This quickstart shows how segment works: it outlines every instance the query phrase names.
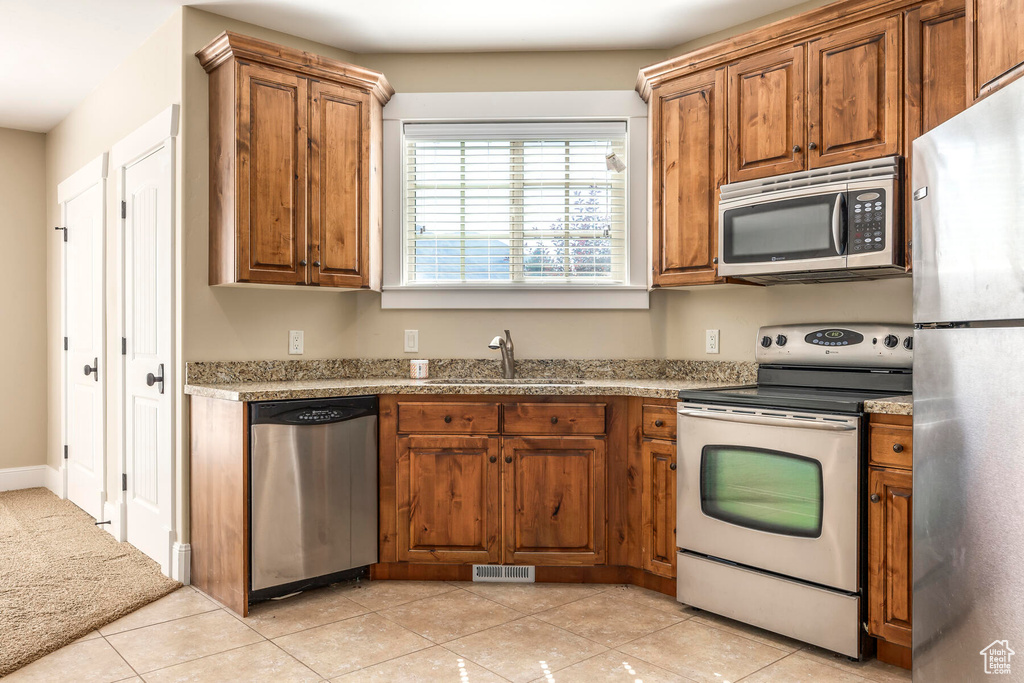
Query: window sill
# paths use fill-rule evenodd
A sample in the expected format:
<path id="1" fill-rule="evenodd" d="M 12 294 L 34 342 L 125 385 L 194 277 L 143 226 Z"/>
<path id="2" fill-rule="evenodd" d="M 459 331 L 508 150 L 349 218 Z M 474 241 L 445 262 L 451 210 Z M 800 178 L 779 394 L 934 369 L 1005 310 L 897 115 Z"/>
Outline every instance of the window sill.
<path id="1" fill-rule="evenodd" d="M 646 287 L 620 287 L 585 287 L 518 288 L 414 287 L 385 287 L 381 296 L 381 309 L 502 309 L 621 310 L 625 309 L 644 310 L 649 309 L 649 293 Z"/>

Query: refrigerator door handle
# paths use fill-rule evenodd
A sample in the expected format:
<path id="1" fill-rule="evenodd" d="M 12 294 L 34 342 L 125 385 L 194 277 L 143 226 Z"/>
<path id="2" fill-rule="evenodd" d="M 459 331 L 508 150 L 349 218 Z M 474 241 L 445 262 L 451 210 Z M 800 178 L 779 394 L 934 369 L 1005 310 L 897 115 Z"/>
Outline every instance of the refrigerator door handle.
<path id="1" fill-rule="evenodd" d="M 913 192 L 913 200 L 918 201 L 928 196 L 928 186 L 924 186 L 919 188 Z"/>

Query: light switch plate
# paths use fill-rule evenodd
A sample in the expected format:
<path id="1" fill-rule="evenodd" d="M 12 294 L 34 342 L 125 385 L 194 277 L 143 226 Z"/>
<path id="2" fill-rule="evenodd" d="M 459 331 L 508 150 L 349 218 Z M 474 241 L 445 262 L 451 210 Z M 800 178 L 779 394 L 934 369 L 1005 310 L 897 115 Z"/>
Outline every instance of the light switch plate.
<path id="1" fill-rule="evenodd" d="M 706 331 L 706 339 L 705 350 L 706 354 L 720 354 L 720 330 L 716 329 L 710 329 Z"/>
<path id="2" fill-rule="evenodd" d="M 291 330 L 289 333 L 289 342 L 288 351 L 289 355 L 303 355 L 304 339 L 304 332 L 299 330 Z"/>
<path id="3" fill-rule="evenodd" d="M 418 352 L 418 330 L 404 330 L 404 352 Z"/>

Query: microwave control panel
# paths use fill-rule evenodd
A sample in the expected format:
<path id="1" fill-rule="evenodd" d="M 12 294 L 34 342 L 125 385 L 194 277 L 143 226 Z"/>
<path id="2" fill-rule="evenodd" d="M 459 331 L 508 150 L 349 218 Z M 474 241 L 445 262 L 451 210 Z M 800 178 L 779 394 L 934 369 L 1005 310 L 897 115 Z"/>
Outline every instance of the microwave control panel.
<path id="1" fill-rule="evenodd" d="M 913 329 L 911 325 L 866 323 L 776 325 L 760 327 L 756 341 L 755 360 L 761 364 L 774 364 L 859 367 L 911 368 L 913 358 Z"/>
<path id="2" fill-rule="evenodd" d="M 886 190 L 880 189 L 851 191 L 848 198 L 849 210 L 849 248 L 851 254 L 859 254 L 882 250 L 886 243 Z"/>

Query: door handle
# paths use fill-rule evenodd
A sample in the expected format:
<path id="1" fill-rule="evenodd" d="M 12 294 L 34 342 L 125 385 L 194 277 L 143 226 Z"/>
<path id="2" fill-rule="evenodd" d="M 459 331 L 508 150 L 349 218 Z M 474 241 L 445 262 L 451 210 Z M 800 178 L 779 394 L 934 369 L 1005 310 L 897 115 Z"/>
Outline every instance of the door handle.
<path id="1" fill-rule="evenodd" d="M 835 205 L 833 206 L 832 220 L 832 228 L 834 243 L 837 255 L 842 255 L 845 250 L 845 244 L 841 243 L 842 237 L 842 206 L 844 195 L 841 193 L 837 194 Z"/>
<path id="2" fill-rule="evenodd" d="M 152 373 L 147 373 L 146 378 L 146 385 L 152 387 L 155 383 L 160 383 L 159 393 L 164 394 L 164 365 L 159 363 L 159 367 L 158 371 L 160 375 L 156 376 Z"/>
<path id="3" fill-rule="evenodd" d="M 86 377 L 93 373 L 94 380 L 98 382 L 98 358 L 94 358 L 94 362 L 91 366 L 87 364 L 84 367 L 84 373 Z"/>
<path id="4" fill-rule="evenodd" d="M 725 415 L 712 415 L 697 411 L 679 411 L 679 415 L 688 417 L 733 423 L 739 423 L 769 426 L 792 427 L 824 431 L 854 431 L 857 427 L 847 424 L 835 424 L 788 418 L 777 418 L 758 416 L 742 416 L 733 414 Z"/>

